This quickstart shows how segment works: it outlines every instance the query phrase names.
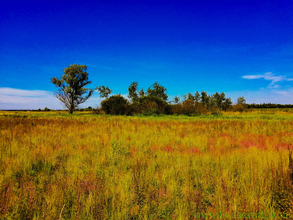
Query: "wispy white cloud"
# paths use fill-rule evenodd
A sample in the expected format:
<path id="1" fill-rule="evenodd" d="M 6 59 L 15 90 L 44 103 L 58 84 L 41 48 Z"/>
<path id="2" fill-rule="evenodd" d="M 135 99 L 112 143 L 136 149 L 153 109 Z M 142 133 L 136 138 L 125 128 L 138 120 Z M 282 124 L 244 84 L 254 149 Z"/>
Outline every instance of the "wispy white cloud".
<path id="1" fill-rule="evenodd" d="M 29 97 L 42 97 L 50 95 L 53 95 L 50 92 L 42 90 L 27 90 L 11 88 L 2 87 L 1 89 L 0 87 L 0 95 L 14 96 Z"/>
<path id="2" fill-rule="evenodd" d="M 277 75 L 270 73 L 272 72 L 268 72 L 264 74 L 250 75 L 246 75 L 242 76 L 242 78 L 247 79 L 263 79 L 267 80 L 272 82 L 268 85 L 268 89 L 269 88 L 273 89 L 280 88 L 280 85 L 276 84 L 279 82 L 284 81 L 293 81 L 293 78 L 287 78 L 286 76 L 282 75 Z"/>
<path id="3" fill-rule="evenodd" d="M 234 91 L 228 92 L 226 93 L 227 97 L 231 97 L 235 104 L 238 97 L 243 96 L 246 100 L 247 103 L 267 103 L 288 104 L 292 104 L 293 100 L 293 88 L 279 89 L 278 89 L 264 88 L 266 89 L 247 91 Z"/>
<path id="4" fill-rule="evenodd" d="M 63 104 L 54 96 L 54 92 L 42 90 L 26 90 L 14 88 L 0 87 L 0 110 L 26 109 L 42 109 L 46 107 L 53 109 L 64 109 Z M 83 108 L 90 106 L 95 108 L 100 106 L 100 104 L 103 99 L 99 97 L 98 93 L 94 93 L 92 97 L 84 103 L 78 107 Z M 121 94 L 123 97 L 127 98 L 127 94 Z"/>
<path id="5" fill-rule="evenodd" d="M 53 92 L 46 91 L 42 90 L 26 90 L 13 88 L 1 87 L 0 90 L 0 109 L 35 109 L 42 108 L 46 107 L 54 109 L 60 109 L 63 107 L 62 106 L 59 102 L 54 96 Z"/>
<path id="6" fill-rule="evenodd" d="M 64 109 L 63 104 L 54 96 L 54 92 L 42 90 L 30 90 L 11 88 L 4 87 L 0 87 L 0 110 L 11 109 L 42 109 L 46 107 L 53 109 Z M 98 107 L 103 99 L 99 97 L 97 93 L 93 93 L 95 94 L 87 101 L 78 107 L 84 108 L 90 106 L 94 107 Z"/>

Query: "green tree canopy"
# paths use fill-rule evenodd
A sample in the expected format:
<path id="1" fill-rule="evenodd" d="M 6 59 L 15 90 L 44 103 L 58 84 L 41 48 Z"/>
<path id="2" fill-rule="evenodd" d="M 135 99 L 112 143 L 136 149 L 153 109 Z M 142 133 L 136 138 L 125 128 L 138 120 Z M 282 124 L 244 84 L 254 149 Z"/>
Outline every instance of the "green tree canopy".
<path id="1" fill-rule="evenodd" d="M 176 104 L 178 104 L 180 102 L 180 98 L 181 97 L 175 96 L 173 100 L 175 101 L 172 101 Z"/>
<path id="2" fill-rule="evenodd" d="M 82 65 L 73 64 L 63 70 L 64 74 L 62 75 L 61 79 L 56 78 L 58 77 L 51 78 L 51 82 L 59 89 L 55 95 L 64 105 L 68 110 L 71 115 L 75 109 L 81 104 L 85 102 L 93 93 L 92 89 L 85 88 L 86 85 L 91 84 L 91 81 L 88 80 L 87 65 Z"/>
<path id="3" fill-rule="evenodd" d="M 240 97 L 238 97 L 237 102 L 237 104 L 242 105 L 246 104 L 246 101 L 244 97 L 242 96 Z"/>
<path id="4" fill-rule="evenodd" d="M 137 90 L 138 82 L 132 82 L 129 87 L 128 89 L 129 93 L 128 97 L 130 98 L 132 102 L 134 102 L 138 101 L 139 96 L 137 92 Z"/>
<path id="5" fill-rule="evenodd" d="M 223 104 L 223 109 L 225 110 L 231 108 L 232 104 L 232 102 L 231 98 L 226 98 Z"/>
<path id="6" fill-rule="evenodd" d="M 141 98 L 145 97 L 145 93 L 143 89 L 141 89 L 138 93 L 140 98 Z"/>
<path id="7" fill-rule="evenodd" d="M 210 96 L 207 95 L 207 92 L 202 91 L 201 94 L 201 103 L 206 106 L 210 105 L 209 104 Z"/>
<path id="8" fill-rule="evenodd" d="M 102 86 L 97 87 L 94 89 L 98 90 L 101 98 L 108 98 L 108 96 L 112 93 L 112 89 L 111 91 L 108 86 L 106 87 L 102 85 Z"/>
<path id="9" fill-rule="evenodd" d="M 223 109 L 223 103 L 224 103 L 226 99 L 225 95 L 226 96 L 224 92 L 220 93 L 220 94 L 217 92 L 212 96 L 215 101 L 216 106 L 220 108 L 221 109 Z"/>
<path id="10" fill-rule="evenodd" d="M 192 100 L 193 101 L 194 100 L 194 96 L 190 93 L 188 93 L 187 96 L 187 100 Z"/>
<path id="11" fill-rule="evenodd" d="M 157 97 L 165 101 L 168 99 L 168 95 L 165 93 L 167 89 L 160 85 L 156 82 L 152 85 L 152 86 L 147 89 L 147 96 Z"/>
<path id="12" fill-rule="evenodd" d="M 194 100 L 197 104 L 200 100 L 200 95 L 198 91 L 197 90 L 194 96 Z"/>

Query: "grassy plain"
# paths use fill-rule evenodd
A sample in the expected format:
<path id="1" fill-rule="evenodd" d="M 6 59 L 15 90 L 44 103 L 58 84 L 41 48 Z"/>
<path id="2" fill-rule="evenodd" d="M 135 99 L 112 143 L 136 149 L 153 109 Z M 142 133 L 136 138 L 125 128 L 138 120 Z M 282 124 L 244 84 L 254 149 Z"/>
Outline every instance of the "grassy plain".
<path id="1" fill-rule="evenodd" d="M 196 219 L 198 213 L 265 213 L 286 213 L 293 216 L 293 165 L 289 168 L 289 150 L 293 150 L 293 113 L 290 109 L 284 110 L 256 110 L 242 113 L 224 112 L 222 116 L 205 115 L 193 117 L 183 116 L 153 116 L 147 117 L 131 116 L 112 116 L 94 115 L 87 112 L 78 112 L 71 116 L 65 112 L 0 112 L 0 219 Z"/>

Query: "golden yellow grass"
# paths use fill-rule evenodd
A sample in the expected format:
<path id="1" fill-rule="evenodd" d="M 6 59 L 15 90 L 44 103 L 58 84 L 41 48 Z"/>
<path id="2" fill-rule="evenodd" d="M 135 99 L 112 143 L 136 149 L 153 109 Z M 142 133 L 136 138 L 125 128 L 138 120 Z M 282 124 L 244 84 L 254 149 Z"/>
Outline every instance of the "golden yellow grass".
<path id="1" fill-rule="evenodd" d="M 234 213 L 238 212 L 255 213 L 261 211 L 267 213 L 288 213 L 293 215 L 292 182 L 289 175 L 293 171 L 289 169 L 288 150 L 293 148 L 293 120 L 247 119 L 254 113 L 245 113 L 242 119 L 234 119 L 230 113 L 231 118 L 179 118 L 174 117 L 160 118 L 119 117 L 97 116 L 84 113 L 78 116 L 69 117 L 66 113 L 23 113 L 22 114 L 1 112 L 0 125 L 0 219 L 194 219 L 196 213 L 215 213 L 219 212 Z"/>

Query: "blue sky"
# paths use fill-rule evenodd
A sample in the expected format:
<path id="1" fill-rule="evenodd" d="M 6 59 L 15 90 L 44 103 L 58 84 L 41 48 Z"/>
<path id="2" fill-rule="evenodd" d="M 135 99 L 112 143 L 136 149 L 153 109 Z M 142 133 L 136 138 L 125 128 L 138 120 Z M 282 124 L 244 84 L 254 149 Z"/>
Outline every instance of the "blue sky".
<path id="1" fill-rule="evenodd" d="M 109 86 L 115 94 L 120 93 L 126 95 L 131 82 L 137 81 L 140 88 L 146 89 L 156 81 L 166 87 L 170 99 L 175 96 L 197 91 L 206 91 L 210 94 L 217 92 L 223 92 L 235 102 L 239 96 L 244 96 L 248 103 L 293 103 L 293 0 L 271 1 L 251 0 L 222 0 L 179 1 L 166 0 L 149 1 L 136 0 L 110 1 L 24 0 L 11 0 L 1 2 L 0 15 L 0 72 L 1 76 L 0 87 L 0 109 L 32 109 L 48 107 L 55 109 L 63 108 L 61 104 L 53 95 L 57 88 L 49 81 L 53 76 L 61 77 L 63 69 L 74 63 L 87 65 L 89 77 L 93 83 L 87 87 L 92 88 L 102 85 Z M 98 106 L 101 100 L 96 92 L 83 106 Z"/>

